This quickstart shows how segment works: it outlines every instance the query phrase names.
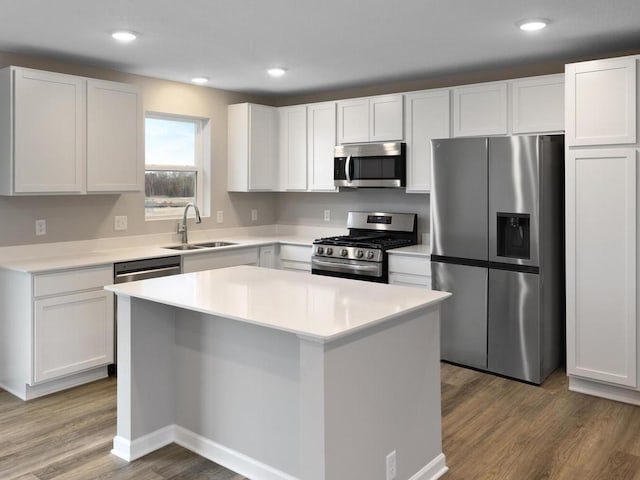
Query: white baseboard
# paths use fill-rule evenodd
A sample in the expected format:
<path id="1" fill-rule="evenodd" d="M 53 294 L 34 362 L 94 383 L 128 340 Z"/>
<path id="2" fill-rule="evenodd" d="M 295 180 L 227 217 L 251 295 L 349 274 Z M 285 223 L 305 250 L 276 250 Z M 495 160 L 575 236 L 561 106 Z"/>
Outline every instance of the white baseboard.
<path id="1" fill-rule="evenodd" d="M 170 425 L 137 439 L 132 442 L 122 437 L 116 436 L 113 440 L 113 447 L 111 454 L 130 462 L 167 445 L 175 443 L 243 476 L 256 480 L 298 480 L 297 478 L 247 456 L 199 435 L 180 426 Z"/>
<path id="2" fill-rule="evenodd" d="M 569 376 L 569 390 L 575 392 L 599 397 L 640 406 L 640 392 L 629 389 L 601 383 L 571 376 Z"/>
<path id="3" fill-rule="evenodd" d="M 44 383 L 31 386 L 27 384 L 24 399 L 21 395 L 17 395 L 24 400 L 29 400 L 53 393 L 108 377 L 108 367 L 104 366 L 64 377 Z"/>
<path id="4" fill-rule="evenodd" d="M 446 456 L 442 453 L 437 456 L 428 464 L 410 478 L 409 480 L 435 480 L 441 477 L 448 471 L 448 467 L 446 465 Z"/>
<path id="5" fill-rule="evenodd" d="M 113 448 L 110 453 L 129 462 L 139 458 L 174 442 L 175 436 L 175 425 L 169 425 L 137 439 L 133 441 L 131 441 L 119 436 L 114 437 L 113 442 Z"/>

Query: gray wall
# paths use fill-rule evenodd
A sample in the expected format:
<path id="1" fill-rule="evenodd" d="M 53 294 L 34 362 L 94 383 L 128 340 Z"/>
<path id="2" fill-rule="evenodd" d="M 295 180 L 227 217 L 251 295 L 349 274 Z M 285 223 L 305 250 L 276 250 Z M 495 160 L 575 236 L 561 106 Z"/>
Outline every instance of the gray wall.
<path id="1" fill-rule="evenodd" d="M 145 111 L 167 112 L 211 118 L 212 199 L 209 211 L 224 210 L 224 224 L 215 223 L 215 213 L 193 229 L 206 229 L 252 225 L 271 224 L 276 221 L 275 206 L 276 200 L 273 194 L 256 193 L 244 194 L 229 194 L 226 190 L 227 126 L 227 104 L 244 102 L 268 103 L 270 99 L 209 88 L 160 80 L 101 69 L 68 64 L 50 60 L 0 52 L 0 68 L 13 65 L 129 83 L 139 85 L 142 90 Z M 0 246 L 92 239 L 96 238 L 169 232 L 175 230 L 176 220 L 164 220 L 144 221 L 144 193 L 118 195 L 0 197 Z M 128 229 L 122 232 L 113 230 L 114 215 L 128 215 Z M 35 237 L 35 219 L 45 219 L 47 223 L 47 235 Z M 259 222 L 251 222 L 250 212 L 252 208 L 259 208 Z M 35 142 L 38 132 L 33 132 Z"/>
<path id="2" fill-rule="evenodd" d="M 429 233 L 429 194 L 408 194 L 401 190 L 389 189 L 363 189 L 354 191 L 343 191 L 336 193 L 308 193 L 302 192 L 281 193 L 277 194 L 276 210 L 278 223 L 288 225 L 306 225 L 340 227 L 346 227 L 347 212 L 351 210 L 376 211 L 395 213 L 418 213 L 418 234 Z M 324 222 L 324 209 L 328 209 L 332 212 L 330 222 Z"/>

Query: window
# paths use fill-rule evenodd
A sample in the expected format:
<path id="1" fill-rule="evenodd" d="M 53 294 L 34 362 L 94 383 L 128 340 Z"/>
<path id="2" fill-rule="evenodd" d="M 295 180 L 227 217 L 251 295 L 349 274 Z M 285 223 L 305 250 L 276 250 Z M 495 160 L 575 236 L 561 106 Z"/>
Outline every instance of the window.
<path id="1" fill-rule="evenodd" d="M 210 184 L 205 178 L 209 162 L 210 148 L 208 148 L 209 130 L 209 120 L 199 118 L 157 113 L 147 113 L 145 123 L 145 217 L 149 219 L 181 216 L 185 205 L 190 202 L 195 202 L 205 216 L 208 212 L 205 201 L 209 196 L 207 189 Z"/>

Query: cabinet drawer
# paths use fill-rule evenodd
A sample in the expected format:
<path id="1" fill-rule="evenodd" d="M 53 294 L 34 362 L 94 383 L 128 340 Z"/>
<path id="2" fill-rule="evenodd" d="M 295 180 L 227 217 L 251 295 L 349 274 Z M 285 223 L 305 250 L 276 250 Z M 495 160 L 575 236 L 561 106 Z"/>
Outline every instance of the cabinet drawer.
<path id="1" fill-rule="evenodd" d="M 429 258 L 405 255 L 389 254 L 389 272 L 392 273 L 408 274 L 412 275 L 429 276 L 431 275 L 430 262 Z"/>
<path id="2" fill-rule="evenodd" d="M 241 265 L 259 265 L 258 248 L 250 248 L 248 249 L 240 249 L 199 254 L 185 255 L 183 258 L 183 273 L 188 273 L 215 269 Z"/>
<path id="3" fill-rule="evenodd" d="M 312 247 L 292 245 L 280 245 L 280 260 L 285 261 L 304 262 L 311 263 Z"/>
<path id="4" fill-rule="evenodd" d="M 399 285 L 421 287 L 431 289 L 431 277 L 423 275 L 415 275 L 399 273 L 389 273 L 389 284 L 395 285 Z"/>
<path id="5" fill-rule="evenodd" d="M 61 271 L 49 273 L 38 274 L 34 276 L 34 296 L 36 297 L 100 288 L 113 283 L 113 266 L 111 264 L 92 268 Z"/>

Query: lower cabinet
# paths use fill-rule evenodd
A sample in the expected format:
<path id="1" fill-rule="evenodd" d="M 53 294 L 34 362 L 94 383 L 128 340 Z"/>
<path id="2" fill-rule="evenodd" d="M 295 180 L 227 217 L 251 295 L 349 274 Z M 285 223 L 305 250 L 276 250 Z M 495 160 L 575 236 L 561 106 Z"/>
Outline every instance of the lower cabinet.
<path id="1" fill-rule="evenodd" d="M 421 287 L 427 289 L 431 289 L 431 274 L 430 257 L 427 255 L 414 255 L 398 253 L 389 253 L 389 284 L 417 287 Z"/>
<path id="2" fill-rule="evenodd" d="M 34 383 L 42 382 L 95 367 L 106 365 L 113 362 L 113 338 L 114 322 L 113 309 L 114 305 L 112 293 L 101 290 L 96 290 L 77 294 L 57 296 L 34 301 L 34 360 L 33 371 Z"/>
<path id="3" fill-rule="evenodd" d="M 274 269 L 277 268 L 277 245 L 271 245 L 263 246 L 259 248 L 259 266 L 265 268 L 270 268 Z"/>
<path id="4" fill-rule="evenodd" d="M 222 268 L 239 265 L 259 265 L 259 256 L 257 247 L 244 248 L 225 250 L 211 251 L 183 256 L 183 265 L 182 269 L 183 273 L 188 273 L 207 270 Z"/>
<path id="5" fill-rule="evenodd" d="M 104 291 L 103 286 L 113 283 L 113 264 L 40 273 L 18 272 L 0 268 L 0 378 L 0 387 L 25 400 L 61 390 L 107 376 L 107 365 L 113 362 L 114 308 L 113 293 Z"/>
<path id="6" fill-rule="evenodd" d="M 287 270 L 296 270 L 311 271 L 311 266 L 312 246 L 294 245 L 287 245 L 285 244 L 280 246 L 280 259 L 279 263 L 280 269 Z"/>

